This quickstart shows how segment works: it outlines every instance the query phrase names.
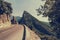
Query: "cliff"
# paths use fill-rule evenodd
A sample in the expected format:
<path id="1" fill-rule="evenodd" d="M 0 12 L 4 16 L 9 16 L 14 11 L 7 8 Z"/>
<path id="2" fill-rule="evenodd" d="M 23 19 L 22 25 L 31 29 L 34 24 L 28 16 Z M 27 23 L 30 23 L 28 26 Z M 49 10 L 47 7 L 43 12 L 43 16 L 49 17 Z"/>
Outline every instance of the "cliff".
<path id="1" fill-rule="evenodd" d="M 58 39 L 54 36 L 53 36 L 54 34 L 54 32 L 53 34 L 51 30 L 53 29 L 48 25 L 47 24 L 49 23 L 43 22 L 42 22 L 38 20 L 26 11 L 24 11 L 23 16 L 19 22 L 21 24 L 25 24 L 26 25 L 33 31 L 42 39 L 49 39 L 50 38 L 51 39 L 51 37 L 54 37 L 52 39 L 55 39 L 55 38 Z M 46 36 L 47 38 L 45 38 Z M 52 35 L 52 36 L 51 36 L 51 35 Z"/>
<path id="2" fill-rule="evenodd" d="M 0 16 L 0 30 L 3 30 L 9 28 L 11 25 L 10 18 L 5 14 L 1 15 Z M 7 19 L 7 17 L 8 17 L 8 18 Z"/>

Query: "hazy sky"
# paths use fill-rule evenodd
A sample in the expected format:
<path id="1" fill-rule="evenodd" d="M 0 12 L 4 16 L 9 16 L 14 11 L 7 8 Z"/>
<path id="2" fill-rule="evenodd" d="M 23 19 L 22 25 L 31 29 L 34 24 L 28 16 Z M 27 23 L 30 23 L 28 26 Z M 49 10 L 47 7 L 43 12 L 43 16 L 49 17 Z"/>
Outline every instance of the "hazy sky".
<path id="1" fill-rule="evenodd" d="M 13 8 L 13 15 L 16 16 L 22 16 L 24 10 L 28 11 L 28 12 L 39 20 L 48 22 L 47 18 L 44 18 L 40 16 L 37 16 L 37 12 L 36 9 L 39 8 L 40 5 L 44 5 L 45 1 L 42 2 L 41 0 L 5 0 L 11 3 Z"/>

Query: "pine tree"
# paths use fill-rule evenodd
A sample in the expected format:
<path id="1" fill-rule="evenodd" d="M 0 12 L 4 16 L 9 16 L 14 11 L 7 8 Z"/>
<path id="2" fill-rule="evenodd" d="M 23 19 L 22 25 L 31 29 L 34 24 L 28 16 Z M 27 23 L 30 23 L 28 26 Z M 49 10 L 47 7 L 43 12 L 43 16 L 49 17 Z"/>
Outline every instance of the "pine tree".
<path id="1" fill-rule="evenodd" d="M 12 12 L 12 10 L 11 3 L 9 3 L 3 0 L 0 0 L 0 14 L 6 13 L 7 14 L 11 14 Z"/>
<path id="2" fill-rule="evenodd" d="M 44 17 L 47 17 L 47 15 L 49 19 L 48 19 L 50 22 L 51 27 L 53 27 L 53 32 L 57 33 L 56 34 L 55 37 L 56 35 L 59 39 L 60 37 L 60 0 L 46 0 L 45 4 L 42 9 L 45 9 L 43 10 L 44 12 L 39 14 L 43 14 Z M 41 11 L 42 12 L 42 10 L 38 8 L 37 11 L 40 12 Z M 40 11 L 38 11 L 39 9 Z"/>

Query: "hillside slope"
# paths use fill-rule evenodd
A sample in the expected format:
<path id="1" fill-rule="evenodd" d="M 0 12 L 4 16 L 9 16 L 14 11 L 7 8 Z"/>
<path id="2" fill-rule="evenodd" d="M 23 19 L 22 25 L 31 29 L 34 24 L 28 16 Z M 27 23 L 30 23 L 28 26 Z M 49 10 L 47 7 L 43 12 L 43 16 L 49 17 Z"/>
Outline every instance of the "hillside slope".
<path id="1" fill-rule="evenodd" d="M 52 34 L 53 37 L 54 33 L 50 31 L 53 29 L 48 25 L 47 24 L 46 22 L 42 22 L 38 20 L 26 11 L 24 11 L 23 16 L 20 22 L 19 20 L 20 25 L 21 24 L 25 24 L 26 25 L 37 34 L 38 34 L 38 36 L 42 37 L 40 38 L 49 37 L 50 38 Z"/>

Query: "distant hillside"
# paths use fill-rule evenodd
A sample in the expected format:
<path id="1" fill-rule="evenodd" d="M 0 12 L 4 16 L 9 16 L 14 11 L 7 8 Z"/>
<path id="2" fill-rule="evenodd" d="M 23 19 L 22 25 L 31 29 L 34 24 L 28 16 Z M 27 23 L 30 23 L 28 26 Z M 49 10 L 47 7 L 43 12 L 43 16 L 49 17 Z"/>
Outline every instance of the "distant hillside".
<path id="1" fill-rule="evenodd" d="M 19 21 L 20 21 L 22 17 L 16 16 L 16 20 Z"/>
<path id="2" fill-rule="evenodd" d="M 19 23 L 19 21 L 20 21 L 22 17 L 16 16 L 14 16 L 15 17 L 17 22 Z M 12 21 L 13 17 L 13 16 L 12 15 L 10 18 Z"/>

